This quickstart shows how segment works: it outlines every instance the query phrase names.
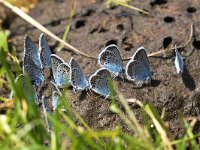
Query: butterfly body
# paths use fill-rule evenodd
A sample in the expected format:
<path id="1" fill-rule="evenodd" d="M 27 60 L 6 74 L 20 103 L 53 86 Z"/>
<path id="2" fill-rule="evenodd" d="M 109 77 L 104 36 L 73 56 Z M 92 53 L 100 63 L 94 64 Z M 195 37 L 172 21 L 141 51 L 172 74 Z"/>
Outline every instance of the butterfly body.
<path id="1" fill-rule="evenodd" d="M 110 72 L 116 76 L 120 75 L 122 72 L 123 68 L 123 64 L 121 56 L 119 51 L 116 45 L 113 44 L 108 46 L 99 54 L 98 61 L 99 65 L 103 68 L 105 68 L 109 70 Z"/>

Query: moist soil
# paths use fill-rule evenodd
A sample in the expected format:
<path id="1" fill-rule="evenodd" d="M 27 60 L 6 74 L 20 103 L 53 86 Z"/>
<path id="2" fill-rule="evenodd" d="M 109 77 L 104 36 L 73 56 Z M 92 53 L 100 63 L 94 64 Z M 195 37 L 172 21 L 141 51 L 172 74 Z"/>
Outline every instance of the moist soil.
<path id="1" fill-rule="evenodd" d="M 150 15 L 145 15 L 124 7 L 118 6 L 110 6 L 106 5 L 106 1 L 98 0 L 83 0 L 77 1 L 77 5 L 73 19 L 71 29 L 68 36 L 67 42 L 87 54 L 97 57 L 100 52 L 109 44 L 116 44 L 119 48 L 121 54 L 123 58 L 131 57 L 139 46 L 145 47 L 148 54 L 164 49 L 170 49 L 174 44 L 183 45 L 188 40 L 190 33 L 190 26 L 193 21 L 194 25 L 194 35 L 185 48 L 180 49 L 185 59 L 185 69 L 182 75 L 177 74 L 174 63 L 174 52 L 168 53 L 163 52 L 159 57 L 149 57 L 153 72 L 153 77 L 151 85 L 145 86 L 141 88 L 135 88 L 133 84 L 125 80 L 117 80 L 117 84 L 120 92 L 127 98 L 136 98 L 145 103 L 151 103 L 161 115 L 162 108 L 166 108 L 164 120 L 168 122 L 171 133 L 177 138 L 183 135 L 184 131 L 182 117 L 190 118 L 197 115 L 195 111 L 195 107 L 200 108 L 200 50 L 200 1 L 196 0 L 181 1 L 171 0 L 136 0 L 130 3 L 130 5 L 149 11 Z M 69 90 L 71 107 L 78 112 L 93 129 L 113 129 L 120 121 L 119 117 L 108 109 L 112 101 L 103 98 L 93 93 L 79 92 L 73 94 L 73 90 Z M 38 3 L 35 8 L 30 11 L 29 14 L 47 28 L 61 38 L 70 19 L 70 11 L 74 1 L 72 0 L 43 0 Z M 30 24 L 18 17 L 13 17 L 8 26 L 11 33 L 12 45 L 16 47 L 17 54 L 21 61 L 23 54 L 23 38 L 27 33 L 38 46 L 38 38 L 41 32 Z M 51 48 L 52 52 L 56 54 L 68 62 L 71 57 L 75 58 L 78 62 L 87 78 L 100 68 L 96 60 L 87 58 L 76 54 L 65 48 L 61 52 L 56 52 L 56 47 L 60 44 L 48 36 L 45 36 Z M 132 106 L 132 108 L 139 121 L 143 123 L 140 107 Z M 194 129 L 195 133 L 200 130 L 198 122 Z M 43 92 L 49 97 L 52 92 Z M 44 90 L 48 89 L 51 90 L 49 85 Z M 124 61 L 124 66 L 126 66 L 127 61 Z M 128 128 L 124 127 L 127 132 Z"/>

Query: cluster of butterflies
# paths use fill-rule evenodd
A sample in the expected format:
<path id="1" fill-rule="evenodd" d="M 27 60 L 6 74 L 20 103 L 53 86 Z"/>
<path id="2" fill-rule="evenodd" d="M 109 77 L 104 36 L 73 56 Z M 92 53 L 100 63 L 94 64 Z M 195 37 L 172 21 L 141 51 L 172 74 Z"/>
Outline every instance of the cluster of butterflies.
<path id="1" fill-rule="evenodd" d="M 42 33 L 39 38 L 39 50 L 32 41 L 29 36 L 25 36 L 24 41 L 24 47 L 23 70 L 23 74 L 18 77 L 15 82 L 21 78 L 23 87 L 26 93 L 28 93 L 28 87 L 25 79 L 24 74 L 27 74 L 33 84 L 34 88 L 35 87 L 41 86 L 44 81 L 44 75 L 43 71 L 46 69 L 51 69 L 53 78 L 53 84 L 58 88 L 63 88 L 66 84 L 70 84 L 73 88 L 74 91 L 78 91 L 91 90 L 98 94 L 107 98 L 110 96 L 109 80 L 116 77 L 122 77 L 127 79 L 135 84 L 139 86 L 150 83 L 152 78 L 152 71 L 151 67 L 145 48 L 141 47 L 136 51 L 127 64 L 125 69 L 123 65 L 123 61 L 117 46 L 113 44 L 108 46 L 99 54 L 98 59 L 98 63 L 101 67 L 94 74 L 90 76 L 88 81 L 83 73 L 79 65 L 75 59 L 71 58 L 70 62 L 66 63 L 63 59 L 56 55 L 52 53 L 46 40 L 45 39 L 45 35 Z M 183 73 L 183 59 L 178 51 L 176 47 L 175 48 L 176 56 L 175 61 L 175 65 L 178 73 Z M 55 90 L 52 95 L 52 102 L 56 109 L 59 94 Z M 35 94 L 36 100 L 37 98 L 37 94 Z"/>

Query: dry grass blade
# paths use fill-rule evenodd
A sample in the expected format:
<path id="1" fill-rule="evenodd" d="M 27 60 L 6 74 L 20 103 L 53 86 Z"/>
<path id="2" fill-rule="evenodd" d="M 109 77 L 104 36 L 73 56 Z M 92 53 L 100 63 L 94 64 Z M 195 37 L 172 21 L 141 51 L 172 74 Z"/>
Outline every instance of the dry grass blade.
<path id="1" fill-rule="evenodd" d="M 149 12 L 143 10 L 133 6 L 126 4 L 127 3 L 119 0 L 110 0 L 107 2 L 110 2 L 123 6 L 134 10 L 144 14 L 147 15 L 149 15 Z"/>
<path id="2" fill-rule="evenodd" d="M 89 58 L 96 59 L 98 59 L 94 57 L 86 54 L 69 44 L 63 40 L 61 39 L 57 36 L 42 25 L 34 19 L 28 15 L 18 8 L 14 6 L 8 2 L 4 0 L 0 0 L 0 4 L 1 3 L 10 9 L 15 13 L 28 22 L 43 32 L 64 45 L 72 51 L 83 56 Z"/>

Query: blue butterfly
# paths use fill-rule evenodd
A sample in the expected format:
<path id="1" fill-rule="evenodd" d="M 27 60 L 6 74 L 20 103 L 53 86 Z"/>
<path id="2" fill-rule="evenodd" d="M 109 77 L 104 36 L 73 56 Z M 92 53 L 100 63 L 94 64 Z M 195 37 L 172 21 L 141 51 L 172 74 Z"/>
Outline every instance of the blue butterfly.
<path id="1" fill-rule="evenodd" d="M 52 54 L 48 44 L 45 38 L 45 36 L 42 32 L 42 34 L 40 34 L 39 41 L 39 47 L 40 57 L 43 69 L 44 68 L 48 68 L 46 69 L 50 68 L 51 64 L 51 62 L 50 58 L 51 54 Z"/>
<path id="2" fill-rule="evenodd" d="M 30 82 L 27 77 L 24 76 L 24 74 L 20 74 L 15 80 L 15 83 L 22 88 L 26 97 L 29 102 L 35 101 L 36 104 L 39 104 L 39 100 L 35 90 Z"/>
<path id="3" fill-rule="evenodd" d="M 131 59 L 127 64 L 126 69 L 126 75 L 127 79 L 134 82 L 138 85 L 142 86 L 142 84 L 146 84 L 150 83 L 152 75 L 152 72 L 150 64 L 146 51 L 143 47 L 140 47 L 134 54 Z"/>
<path id="4" fill-rule="evenodd" d="M 108 98 L 110 94 L 109 83 L 110 78 L 111 80 L 111 75 L 109 71 L 105 68 L 100 68 L 102 69 L 97 70 L 94 74 L 90 76 L 89 81 L 90 85 L 90 89 L 94 91 L 96 93 L 107 98 L 107 96 Z"/>
<path id="5" fill-rule="evenodd" d="M 68 64 L 64 62 L 65 61 L 58 56 L 54 54 L 51 54 L 50 58 L 51 60 L 51 67 L 53 75 L 54 80 L 56 85 L 62 87 L 66 84 L 67 79 L 69 79 L 70 73 L 70 68 Z"/>
<path id="6" fill-rule="evenodd" d="M 41 99 L 42 105 L 42 109 L 44 118 L 47 126 L 47 130 L 50 131 L 51 131 L 53 124 L 53 122 L 52 121 L 48 119 L 47 114 L 48 113 L 51 115 L 53 115 L 53 111 L 52 113 L 51 109 L 48 104 L 47 100 L 46 100 L 44 95 L 43 94 Z"/>
<path id="7" fill-rule="evenodd" d="M 75 90 L 80 91 L 87 90 L 89 88 L 89 84 L 86 78 L 77 62 L 76 63 L 75 59 L 71 58 L 69 65 L 70 65 L 70 83 L 73 87 L 74 91 L 77 91 Z"/>
<path id="8" fill-rule="evenodd" d="M 57 109 L 59 102 L 60 93 L 56 91 L 53 91 L 52 96 L 52 101 L 53 111 L 55 111 Z"/>
<path id="9" fill-rule="evenodd" d="M 30 40 L 29 36 L 25 36 L 24 41 L 24 50 L 23 67 L 23 73 L 27 73 L 31 81 L 36 87 L 42 84 L 44 80 L 43 72 L 42 71 L 40 58 L 38 50 L 35 46 L 31 39 Z"/>
<path id="10" fill-rule="evenodd" d="M 121 56 L 119 51 L 116 45 L 113 44 L 108 46 L 99 54 L 98 58 L 98 62 L 102 68 L 106 68 L 107 69 L 112 73 L 116 76 L 115 77 L 120 75 L 122 72 L 123 68 L 123 64 Z"/>
<path id="11" fill-rule="evenodd" d="M 37 66 L 41 68 L 41 64 L 40 57 L 38 49 L 28 35 L 27 34 L 24 38 L 24 57 L 27 56 L 31 59 L 32 59 L 32 60 Z"/>
<path id="12" fill-rule="evenodd" d="M 177 48 L 175 44 L 175 50 L 176 56 L 175 57 L 175 61 L 174 61 L 177 73 L 183 73 L 184 69 L 183 71 L 184 67 L 184 62 L 182 57 L 180 53 L 179 53 Z"/>

